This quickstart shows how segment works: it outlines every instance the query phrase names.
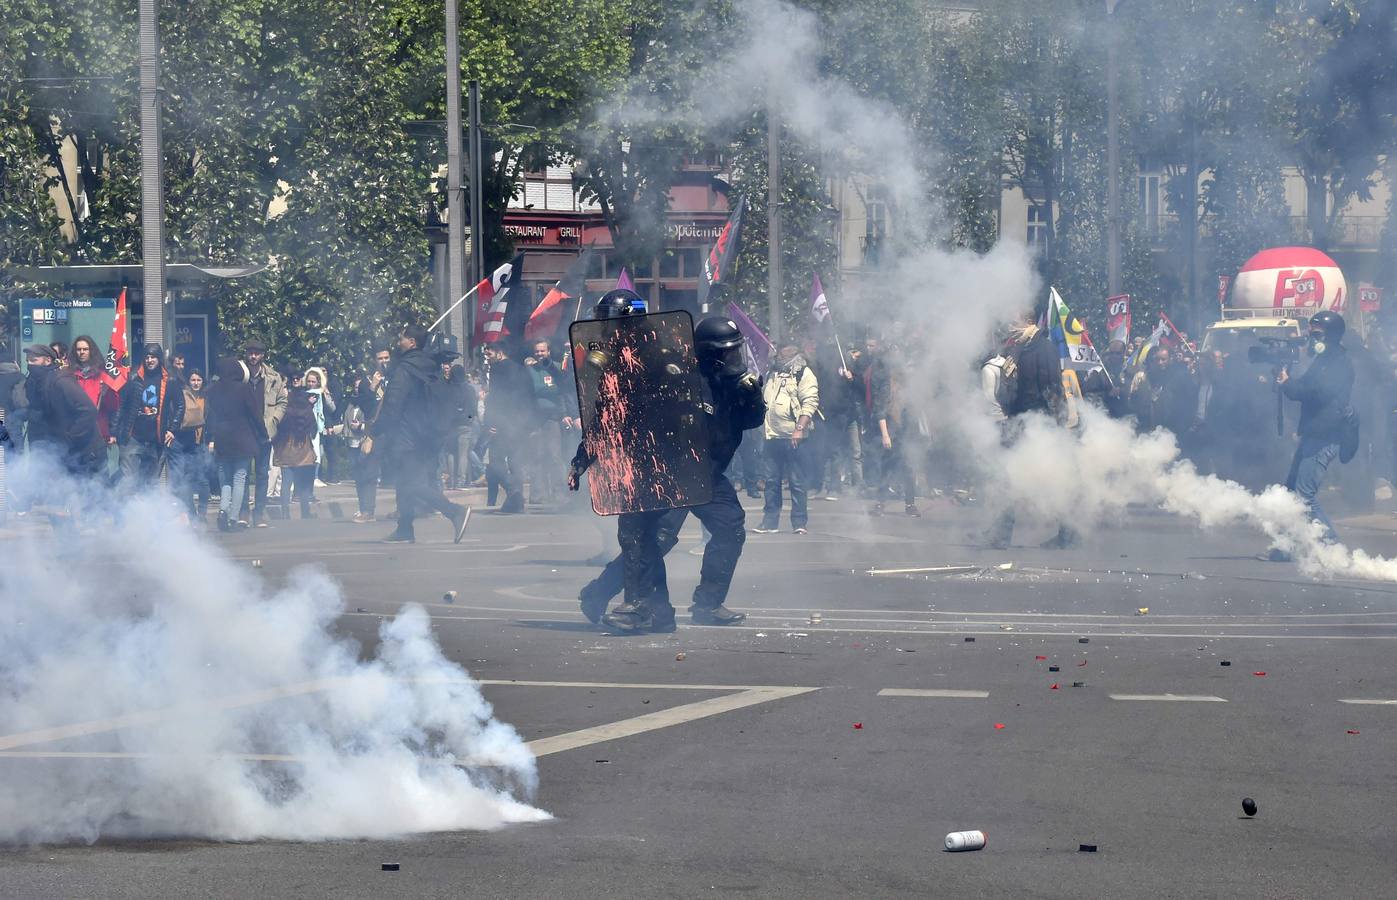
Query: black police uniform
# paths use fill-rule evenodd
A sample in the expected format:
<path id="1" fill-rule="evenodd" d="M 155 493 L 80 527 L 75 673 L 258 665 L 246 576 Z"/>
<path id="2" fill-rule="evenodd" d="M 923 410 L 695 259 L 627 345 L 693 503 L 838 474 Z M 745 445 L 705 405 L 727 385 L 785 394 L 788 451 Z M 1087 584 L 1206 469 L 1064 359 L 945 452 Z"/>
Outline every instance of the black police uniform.
<path id="1" fill-rule="evenodd" d="M 745 515 L 732 484 L 724 474 L 742 440 L 743 432 L 760 424 L 766 412 L 758 378 L 747 373 L 739 352 L 743 341 L 731 321 L 702 322 L 696 334 L 702 374 L 702 410 L 708 421 L 713 490 L 710 502 L 693 508 L 630 513 L 619 516 L 618 537 L 622 552 L 581 594 L 583 613 L 595 623 L 608 600 L 624 587 L 626 601 L 603 620 L 622 631 L 647 630 L 665 632 L 674 630 L 674 612 L 668 594 L 664 557 L 675 544 L 689 511 L 699 518 L 712 536 L 704 551 L 700 583 L 695 590 L 690 610 L 695 622 L 703 624 L 733 624 L 745 617 L 728 612 L 720 618 L 712 612 L 723 606 L 745 539 Z M 708 348 L 699 335 L 716 326 L 723 340 Z M 586 468 L 585 449 L 580 446 L 573 465 L 576 472 Z"/>

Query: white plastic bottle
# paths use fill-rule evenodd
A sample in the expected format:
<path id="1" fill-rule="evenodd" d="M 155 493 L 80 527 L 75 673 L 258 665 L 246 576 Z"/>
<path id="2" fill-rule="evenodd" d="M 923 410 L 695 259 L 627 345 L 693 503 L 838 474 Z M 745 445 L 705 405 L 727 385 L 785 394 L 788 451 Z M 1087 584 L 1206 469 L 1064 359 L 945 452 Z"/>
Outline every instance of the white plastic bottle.
<path id="1" fill-rule="evenodd" d="M 966 831 L 948 833 L 945 838 L 945 848 L 949 851 L 969 851 L 982 849 L 986 846 L 987 838 L 985 832 L 978 830 Z"/>

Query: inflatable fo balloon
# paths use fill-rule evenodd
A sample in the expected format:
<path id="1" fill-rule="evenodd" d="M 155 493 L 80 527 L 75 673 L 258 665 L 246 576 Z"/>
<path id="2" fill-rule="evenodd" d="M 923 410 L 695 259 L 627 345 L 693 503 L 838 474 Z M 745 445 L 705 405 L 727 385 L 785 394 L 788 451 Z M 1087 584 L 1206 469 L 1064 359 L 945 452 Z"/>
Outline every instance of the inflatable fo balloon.
<path id="1" fill-rule="evenodd" d="M 1344 313 L 1348 294 L 1345 279 L 1337 263 L 1325 253 L 1309 247 L 1282 247 L 1263 250 L 1248 260 L 1239 272 L 1233 287 L 1231 309 L 1305 309 L 1308 315 L 1323 309 Z"/>

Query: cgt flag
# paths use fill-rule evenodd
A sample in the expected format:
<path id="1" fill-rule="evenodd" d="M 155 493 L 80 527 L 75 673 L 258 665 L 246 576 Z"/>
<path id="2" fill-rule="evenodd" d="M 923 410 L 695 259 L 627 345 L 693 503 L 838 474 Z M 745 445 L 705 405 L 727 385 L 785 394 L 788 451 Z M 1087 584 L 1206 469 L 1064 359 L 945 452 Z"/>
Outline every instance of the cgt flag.
<path id="1" fill-rule="evenodd" d="M 825 293 L 817 272 L 812 280 L 810 317 L 813 330 L 832 330 L 833 326 L 831 314 Z"/>
<path id="2" fill-rule="evenodd" d="M 120 392 L 128 379 L 130 362 L 129 351 L 127 308 L 127 291 L 124 287 L 118 297 L 113 325 L 101 380 L 112 392 Z"/>
<path id="3" fill-rule="evenodd" d="M 519 253 L 511 262 L 501 266 L 488 278 L 481 281 L 477 287 L 477 314 L 473 341 L 475 345 L 498 342 L 508 333 L 505 320 L 511 288 L 522 280 L 523 254 Z"/>
<path id="4" fill-rule="evenodd" d="M 709 309 L 710 298 L 714 290 L 730 280 L 731 272 L 736 260 L 740 244 L 741 225 L 746 204 L 745 195 L 739 198 L 728 220 L 705 259 L 704 270 L 698 282 L 698 301 L 700 310 L 705 312 Z"/>
<path id="5" fill-rule="evenodd" d="M 590 246 L 574 262 L 555 286 L 550 290 L 531 315 L 524 329 L 524 336 L 527 342 L 558 337 L 561 330 L 575 318 L 585 287 L 585 276 L 595 252 Z M 574 303 L 574 311 L 568 311 L 565 307 L 570 303 Z"/>

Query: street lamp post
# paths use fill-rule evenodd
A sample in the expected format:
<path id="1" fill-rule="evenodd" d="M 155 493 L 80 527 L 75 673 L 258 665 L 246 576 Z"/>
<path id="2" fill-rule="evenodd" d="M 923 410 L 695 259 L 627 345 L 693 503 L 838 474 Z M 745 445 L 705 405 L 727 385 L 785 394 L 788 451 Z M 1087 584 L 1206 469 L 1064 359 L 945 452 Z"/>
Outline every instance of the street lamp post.
<path id="1" fill-rule="evenodd" d="M 459 17 L 458 0 L 445 0 L 446 89 L 448 180 L 447 263 L 447 296 L 443 298 L 447 309 L 465 293 L 465 270 L 463 182 L 461 95 L 458 23 Z M 450 315 L 449 330 L 458 342 L 458 349 L 464 352 L 466 343 L 465 326 L 466 317 L 460 305 Z"/>
<path id="2" fill-rule="evenodd" d="M 1108 186 L 1107 208 L 1107 265 L 1108 295 L 1113 296 L 1121 293 L 1121 278 L 1119 152 L 1119 114 L 1116 9 L 1120 0 L 1105 0 L 1107 20 L 1107 145 Z"/>
<path id="3" fill-rule="evenodd" d="M 144 322 L 144 342 L 165 345 L 165 280 L 163 198 L 163 155 L 161 121 L 160 52 L 158 26 L 158 0 L 139 0 L 139 60 L 141 159 L 141 210 Z"/>

